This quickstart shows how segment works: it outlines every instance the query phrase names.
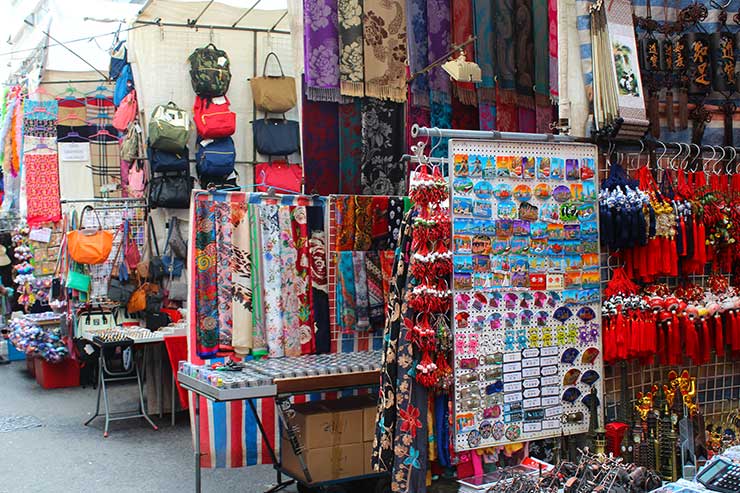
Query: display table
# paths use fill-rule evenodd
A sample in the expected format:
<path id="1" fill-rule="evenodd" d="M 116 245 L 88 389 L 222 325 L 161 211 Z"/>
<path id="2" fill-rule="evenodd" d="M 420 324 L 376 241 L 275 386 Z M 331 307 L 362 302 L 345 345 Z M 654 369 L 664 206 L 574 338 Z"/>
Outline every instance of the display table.
<path id="1" fill-rule="evenodd" d="M 301 465 L 309 486 L 318 485 L 310 482 L 311 475 L 306 466 L 299 440 L 293 428 L 287 424 L 291 408 L 290 397 L 314 392 L 326 392 L 360 388 L 378 385 L 380 373 L 381 351 L 363 352 L 304 356 L 293 358 L 280 358 L 244 362 L 240 372 L 214 370 L 210 367 L 193 365 L 181 361 L 178 380 L 183 388 L 214 402 L 246 400 L 255 419 L 262 437 L 275 466 L 278 484 L 264 493 L 271 493 L 282 490 L 298 479 L 283 481 L 282 475 L 293 476 L 282 468 L 274 450 L 274 445 L 266 434 L 253 400 L 259 398 L 275 398 L 276 408 L 286 436 Z M 195 492 L 201 492 L 200 439 L 200 399 L 195 398 Z M 365 476 L 341 479 L 330 483 L 382 476 L 380 473 Z M 330 482 L 320 483 L 324 486 Z"/>

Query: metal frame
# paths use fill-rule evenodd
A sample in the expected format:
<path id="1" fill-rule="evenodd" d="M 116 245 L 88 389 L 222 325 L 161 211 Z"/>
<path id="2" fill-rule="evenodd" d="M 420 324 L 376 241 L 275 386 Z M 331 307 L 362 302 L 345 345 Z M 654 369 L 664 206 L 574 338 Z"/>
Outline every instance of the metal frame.
<path id="1" fill-rule="evenodd" d="M 154 21 L 135 20 L 134 24 L 164 27 L 169 27 L 196 28 L 214 30 L 239 31 L 258 33 L 290 34 L 290 30 L 276 29 L 274 27 L 268 28 L 255 28 L 232 26 L 210 25 L 190 25 L 186 23 L 164 22 L 160 20 Z"/>

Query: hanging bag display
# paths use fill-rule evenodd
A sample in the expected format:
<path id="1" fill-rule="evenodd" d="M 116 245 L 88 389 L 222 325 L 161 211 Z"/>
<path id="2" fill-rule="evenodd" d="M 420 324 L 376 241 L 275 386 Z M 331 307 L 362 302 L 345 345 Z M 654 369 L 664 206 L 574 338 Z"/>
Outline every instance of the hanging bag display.
<path id="1" fill-rule="evenodd" d="M 109 78 L 112 80 L 116 80 L 127 63 L 127 49 L 125 41 L 119 41 L 111 51 L 111 57 L 109 67 Z"/>
<path id="2" fill-rule="evenodd" d="M 115 128 L 120 131 L 125 131 L 136 118 L 138 111 L 138 106 L 136 96 L 136 91 L 134 89 L 124 97 L 116 111 L 113 118 L 112 123 Z"/>
<path id="3" fill-rule="evenodd" d="M 193 114 L 197 132 L 200 137 L 206 139 L 215 139 L 227 137 L 233 135 L 236 129 L 236 114 L 230 110 L 230 102 L 226 96 L 211 98 L 196 96 L 193 108 Z"/>
<path id="4" fill-rule="evenodd" d="M 147 154 L 152 172 L 185 171 L 189 171 L 189 151 L 187 147 L 181 150 L 173 152 L 148 147 Z"/>
<path id="5" fill-rule="evenodd" d="M 85 213 L 89 210 L 93 211 L 98 223 L 98 228 L 82 229 L 78 229 L 67 233 L 67 244 L 70 257 L 77 263 L 95 265 L 104 263 L 108 258 L 112 249 L 113 235 L 110 231 L 104 230 L 98 214 L 91 206 L 86 206 L 83 211 L 80 217 L 80 226 L 82 226 Z"/>
<path id="6" fill-rule="evenodd" d="M 161 309 L 163 298 L 158 285 L 153 283 L 145 282 L 133 292 L 127 304 L 127 311 L 131 314 L 135 314 L 143 312 L 148 312 L 152 313 L 157 312 Z"/>
<path id="7" fill-rule="evenodd" d="M 128 195 L 133 198 L 143 198 L 146 187 L 146 175 L 143 162 L 141 159 L 137 159 L 129 164 L 127 183 L 127 187 Z"/>
<path id="8" fill-rule="evenodd" d="M 132 161 L 141 156 L 140 152 L 141 140 L 141 129 L 136 121 L 132 121 L 128 126 L 126 133 L 121 142 L 121 149 L 120 147 L 121 159 L 127 161 Z"/>
<path id="9" fill-rule="evenodd" d="M 148 278 L 153 281 L 158 281 L 164 278 L 167 272 L 167 270 L 161 256 L 154 226 L 151 217 L 148 218 L 149 232 L 147 239 L 148 240 L 150 255 L 153 250 L 156 254 L 149 257 Z"/>
<path id="10" fill-rule="evenodd" d="M 191 66 L 190 74 L 193 89 L 196 94 L 203 97 L 212 97 L 221 96 L 225 94 L 229 88 L 231 77 L 229 58 L 225 51 L 217 49 L 213 42 L 204 47 L 196 49 L 188 58 Z"/>
<path id="11" fill-rule="evenodd" d="M 297 101 L 295 79 L 292 77 L 286 77 L 283 70 L 281 63 L 278 57 L 274 52 L 270 52 L 265 59 L 262 76 L 253 78 L 249 80 L 254 103 L 259 110 L 270 113 L 284 113 L 295 107 Z M 267 64 L 271 56 L 277 61 L 281 74 L 280 76 L 266 75 Z"/>
<path id="12" fill-rule="evenodd" d="M 182 274 L 184 266 L 184 259 L 175 256 L 173 249 L 171 248 L 172 226 L 173 223 L 171 218 L 168 229 L 168 233 L 163 254 L 162 254 L 161 259 L 165 270 L 170 279 L 173 277 L 180 277 Z"/>
<path id="13" fill-rule="evenodd" d="M 199 141 L 197 145 L 196 156 L 196 169 L 198 176 L 221 177 L 225 177 L 234 172 L 236 156 L 234 143 L 230 136 L 224 138 L 211 140 L 209 139 Z"/>
<path id="14" fill-rule="evenodd" d="M 194 179 L 186 173 L 177 173 L 175 174 L 165 174 L 152 178 L 149 184 L 149 206 L 153 209 L 159 207 L 179 209 L 189 209 L 191 193 L 194 185 Z"/>
<path id="15" fill-rule="evenodd" d="M 76 318 L 76 327 L 75 336 L 80 337 L 97 331 L 101 331 L 114 328 L 116 325 L 113 313 L 99 305 L 97 307 L 87 304 L 77 311 Z"/>
<path id="16" fill-rule="evenodd" d="M 179 152 L 185 149 L 189 135 L 190 127 L 190 119 L 188 113 L 184 110 L 180 109 L 175 103 L 170 102 L 166 105 L 160 105 L 154 108 L 148 127 L 149 133 L 148 137 L 149 145 L 153 148 L 171 152 Z"/>
<path id="17" fill-rule="evenodd" d="M 270 160 L 269 162 L 257 164 L 254 169 L 255 174 L 254 179 L 255 183 L 263 184 L 266 186 L 258 186 L 257 190 L 261 192 L 266 192 L 269 187 L 276 187 L 284 191 L 291 191 L 300 194 L 303 178 L 301 165 L 296 163 L 290 163 L 285 160 Z"/>
<path id="18" fill-rule="evenodd" d="M 269 118 L 259 119 L 252 122 L 254 144 L 257 152 L 264 155 L 282 156 L 286 156 L 300 151 L 300 138 L 298 122 L 292 120 L 288 120 L 284 118 Z"/>

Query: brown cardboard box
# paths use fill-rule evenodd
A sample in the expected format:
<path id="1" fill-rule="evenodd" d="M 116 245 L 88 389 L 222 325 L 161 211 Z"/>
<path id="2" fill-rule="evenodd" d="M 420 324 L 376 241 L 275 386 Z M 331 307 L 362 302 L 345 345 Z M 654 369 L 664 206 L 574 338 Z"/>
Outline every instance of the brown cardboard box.
<path id="1" fill-rule="evenodd" d="M 371 474 L 374 472 L 372 466 L 372 458 L 373 442 L 372 441 L 363 443 L 364 451 L 364 474 Z"/>
<path id="2" fill-rule="evenodd" d="M 375 436 L 375 432 L 377 415 L 377 405 L 373 404 L 372 406 L 366 407 L 363 408 L 363 441 L 367 442 L 368 441 L 372 442 Z"/>
<path id="3" fill-rule="evenodd" d="M 362 442 L 363 428 L 361 409 L 350 409 L 346 410 L 335 404 L 330 404 L 331 400 L 295 405 L 296 414 L 292 421 L 300 430 L 299 440 L 306 450 Z"/>
<path id="4" fill-rule="evenodd" d="M 304 451 L 303 456 L 311 476 L 312 482 L 325 481 L 363 475 L 365 471 L 365 451 L 363 442 L 344 445 L 336 445 L 332 447 L 319 447 Z M 287 440 L 282 439 L 281 446 L 282 467 L 292 475 L 306 482 L 306 479 L 298 459 Z"/>

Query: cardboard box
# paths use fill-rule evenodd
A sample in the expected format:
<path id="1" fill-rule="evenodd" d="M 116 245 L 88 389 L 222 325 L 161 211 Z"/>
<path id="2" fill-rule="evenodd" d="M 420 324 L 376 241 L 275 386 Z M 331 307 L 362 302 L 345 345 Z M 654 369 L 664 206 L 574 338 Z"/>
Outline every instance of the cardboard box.
<path id="1" fill-rule="evenodd" d="M 319 447 L 304 451 L 303 456 L 310 474 L 312 482 L 326 481 L 363 475 L 365 470 L 364 461 L 365 450 L 363 442 L 343 445 L 336 445 L 332 447 Z M 302 469 L 298 458 L 294 453 L 288 441 L 284 438 L 281 442 L 281 460 L 283 469 L 301 481 L 308 482 Z"/>
<path id="2" fill-rule="evenodd" d="M 362 423 L 363 416 L 361 409 L 341 409 L 342 406 L 327 404 L 331 401 L 324 401 L 295 405 L 294 409 L 296 413 L 291 423 L 299 427 L 299 439 L 305 450 L 357 443 L 361 443 L 363 434 Z"/>
<path id="3" fill-rule="evenodd" d="M 372 466 L 372 460 L 373 442 L 372 441 L 363 443 L 364 449 L 364 474 L 371 474 L 374 472 Z"/>
<path id="4" fill-rule="evenodd" d="M 363 408 L 363 442 L 373 441 L 375 436 L 377 415 L 377 405 L 373 404 L 372 406 Z"/>

